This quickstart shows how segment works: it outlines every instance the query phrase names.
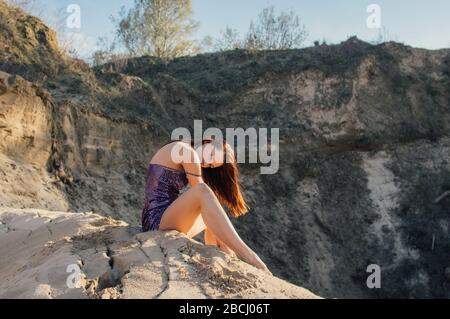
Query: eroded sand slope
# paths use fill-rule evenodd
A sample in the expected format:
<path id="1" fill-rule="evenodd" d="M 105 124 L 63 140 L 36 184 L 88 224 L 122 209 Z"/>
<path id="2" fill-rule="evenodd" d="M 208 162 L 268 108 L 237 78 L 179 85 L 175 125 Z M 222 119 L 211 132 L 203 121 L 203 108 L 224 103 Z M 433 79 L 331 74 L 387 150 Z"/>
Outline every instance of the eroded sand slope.
<path id="1" fill-rule="evenodd" d="M 35 210 L 1 209 L 0 214 L 0 257 L 0 298 L 198 298 L 318 298 L 313 293 L 269 275 L 237 259 L 233 256 L 226 255 L 215 248 L 190 240 L 176 232 L 162 232 L 140 233 L 138 229 L 129 226 L 125 223 L 90 213 L 76 214 Z M 79 281 L 75 280 L 73 269 L 79 268 L 82 273 Z M 78 283 L 80 288 L 70 288 L 71 283 Z"/>

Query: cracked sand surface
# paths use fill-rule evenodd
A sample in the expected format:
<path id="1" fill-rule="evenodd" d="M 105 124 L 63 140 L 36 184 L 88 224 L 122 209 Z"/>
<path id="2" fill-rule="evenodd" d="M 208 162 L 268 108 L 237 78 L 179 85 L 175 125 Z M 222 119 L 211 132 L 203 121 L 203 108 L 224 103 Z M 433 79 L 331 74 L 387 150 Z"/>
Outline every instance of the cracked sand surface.
<path id="1" fill-rule="evenodd" d="M 79 214 L 46 211 L 34 209 L 2 209 L 0 211 L 0 277 L 0 298 L 106 298 L 110 299 L 149 298 L 317 298 L 317 296 L 306 290 L 269 275 L 214 248 L 189 239 L 176 232 L 162 232 L 140 233 L 138 229 L 123 222 L 89 213 Z M 79 288 L 69 288 L 66 282 L 71 273 L 67 271 L 67 265 L 78 265 L 82 272 Z"/>

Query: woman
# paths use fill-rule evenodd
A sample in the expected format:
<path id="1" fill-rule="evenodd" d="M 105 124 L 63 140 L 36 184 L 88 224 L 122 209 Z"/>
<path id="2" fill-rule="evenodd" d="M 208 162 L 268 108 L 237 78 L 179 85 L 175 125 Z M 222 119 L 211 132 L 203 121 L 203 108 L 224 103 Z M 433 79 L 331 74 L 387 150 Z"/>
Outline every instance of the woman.
<path id="1" fill-rule="evenodd" d="M 192 143 L 188 143 L 181 141 L 171 143 L 164 146 L 157 152 L 150 162 L 147 174 L 146 193 L 145 205 L 142 216 L 143 231 L 163 230 L 162 231 L 176 230 L 192 238 L 204 231 L 205 245 L 215 245 L 227 253 L 234 253 L 242 260 L 258 268 L 270 272 L 265 264 L 243 241 L 237 233 L 221 205 L 226 205 L 235 218 L 245 214 L 248 210 L 239 187 L 237 166 L 233 150 L 228 144 L 218 145 L 216 141 L 210 140 L 203 140 L 203 147 L 195 150 Z M 180 150 L 184 158 L 174 160 L 173 154 L 180 154 Z M 189 184 L 190 188 L 180 196 L 180 191 Z"/>

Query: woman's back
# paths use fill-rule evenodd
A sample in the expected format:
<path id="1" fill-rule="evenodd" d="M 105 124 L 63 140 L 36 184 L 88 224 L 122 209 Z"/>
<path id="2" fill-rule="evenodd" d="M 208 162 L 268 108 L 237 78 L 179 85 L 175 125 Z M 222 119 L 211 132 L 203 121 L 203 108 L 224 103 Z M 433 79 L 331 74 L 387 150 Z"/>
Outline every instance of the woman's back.
<path id="1" fill-rule="evenodd" d="M 181 142 L 171 142 L 167 144 L 166 144 L 162 147 L 159 150 L 153 157 L 150 162 L 151 164 L 155 164 L 163 166 L 169 168 L 182 171 L 184 169 L 180 163 L 175 163 L 173 159 L 172 158 L 172 152 L 175 146 L 176 147 L 180 147 L 180 146 L 184 147 L 188 144 Z"/>

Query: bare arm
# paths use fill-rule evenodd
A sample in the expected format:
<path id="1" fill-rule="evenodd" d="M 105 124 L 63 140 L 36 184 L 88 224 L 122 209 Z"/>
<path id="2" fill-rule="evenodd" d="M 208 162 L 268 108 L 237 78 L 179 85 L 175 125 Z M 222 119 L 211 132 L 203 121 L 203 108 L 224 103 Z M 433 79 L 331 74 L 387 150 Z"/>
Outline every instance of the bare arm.
<path id="1" fill-rule="evenodd" d="M 186 173 L 187 178 L 191 187 L 193 187 L 200 183 L 204 183 L 202 176 L 202 171 L 200 158 L 193 148 L 185 144 L 183 151 L 189 155 L 181 164 L 183 168 Z"/>

